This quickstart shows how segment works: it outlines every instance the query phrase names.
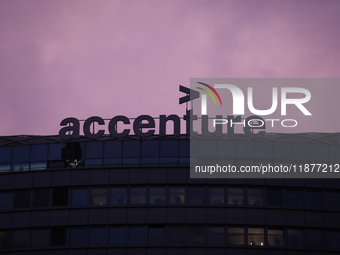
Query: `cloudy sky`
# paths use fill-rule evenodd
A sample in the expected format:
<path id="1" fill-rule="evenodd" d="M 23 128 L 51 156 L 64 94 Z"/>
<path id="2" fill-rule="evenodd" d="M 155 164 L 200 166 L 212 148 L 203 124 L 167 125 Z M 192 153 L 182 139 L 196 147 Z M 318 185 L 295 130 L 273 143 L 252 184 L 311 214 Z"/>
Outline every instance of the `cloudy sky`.
<path id="1" fill-rule="evenodd" d="M 60 121 L 67 117 L 85 119 L 91 116 L 110 118 L 119 115 L 134 117 L 143 114 L 154 116 L 161 114 L 183 114 L 186 106 L 178 105 L 178 98 L 182 96 L 178 89 L 178 85 L 190 86 L 190 77 L 277 78 L 318 78 L 339 77 L 340 59 L 340 1 L 335 0 L 263 1 L 207 1 L 203 0 L 183 1 L 164 1 L 74 0 L 36 1 L 2 0 L 0 4 L 0 136 L 11 135 L 49 135 L 58 134 Z M 328 95 L 320 105 L 338 106 L 339 95 L 328 89 Z"/>

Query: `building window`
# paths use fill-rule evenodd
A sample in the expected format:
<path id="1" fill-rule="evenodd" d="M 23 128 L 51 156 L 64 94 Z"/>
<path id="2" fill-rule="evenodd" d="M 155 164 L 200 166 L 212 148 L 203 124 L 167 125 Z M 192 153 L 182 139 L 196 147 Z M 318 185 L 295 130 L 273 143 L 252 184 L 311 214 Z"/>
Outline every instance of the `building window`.
<path id="1" fill-rule="evenodd" d="M 48 207 L 49 205 L 50 189 L 46 188 L 47 189 L 37 189 L 33 190 L 33 207 Z"/>
<path id="2" fill-rule="evenodd" d="M 340 209 L 340 193 L 338 192 L 326 192 L 325 197 L 325 204 L 327 209 Z"/>
<path id="3" fill-rule="evenodd" d="M 231 205 L 243 205 L 244 203 L 244 188 L 234 188 L 230 187 L 232 188 L 228 188 L 228 204 Z"/>
<path id="4" fill-rule="evenodd" d="M 105 244 L 106 230 L 104 227 L 91 227 L 90 230 L 90 245 L 103 245 Z"/>
<path id="5" fill-rule="evenodd" d="M 289 207 L 302 207 L 302 191 L 300 190 L 289 190 L 289 188 L 286 192 L 286 206 Z"/>
<path id="6" fill-rule="evenodd" d="M 64 188 L 54 188 L 53 191 L 53 206 L 67 206 L 68 204 L 68 188 L 66 187 Z"/>
<path id="7" fill-rule="evenodd" d="M 287 231 L 288 245 L 290 247 L 299 248 L 303 247 L 303 230 L 292 229 L 288 229 Z"/>
<path id="8" fill-rule="evenodd" d="M 40 229 L 33 229 L 32 232 L 32 248 L 41 247 L 45 247 L 49 246 L 49 239 L 48 230 L 47 228 L 44 228 Z"/>
<path id="9" fill-rule="evenodd" d="M 312 248 L 321 248 L 324 246 L 323 237 L 323 231 L 321 230 L 307 229 L 307 247 Z"/>
<path id="10" fill-rule="evenodd" d="M 14 202 L 15 208 L 29 208 L 30 206 L 31 194 L 31 190 L 27 190 L 29 189 L 25 190 L 16 190 L 15 193 L 15 204 Z"/>
<path id="11" fill-rule="evenodd" d="M 66 244 L 66 237 L 67 231 L 66 227 L 52 227 L 51 230 L 51 238 L 50 242 L 51 246 L 65 246 Z"/>
<path id="12" fill-rule="evenodd" d="M 188 243 L 191 244 L 204 244 L 204 226 L 189 226 L 188 229 Z"/>
<path id="13" fill-rule="evenodd" d="M 205 196 L 204 187 L 189 187 L 189 204 L 204 204 L 205 202 Z"/>
<path id="14" fill-rule="evenodd" d="M 327 248 L 329 249 L 333 249 L 340 250 L 340 241 L 339 243 L 340 237 L 340 232 L 328 231 L 327 232 Z"/>
<path id="15" fill-rule="evenodd" d="M 306 191 L 306 207 L 309 208 L 322 208 L 322 193 L 319 191 Z"/>
<path id="16" fill-rule="evenodd" d="M 110 230 L 109 243 L 112 245 L 121 245 L 126 244 L 126 234 L 125 227 L 111 227 Z"/>
<path id="17" fill-rule="evenodd" d="M 0 192 L 0 210 L 2 210 L 11 209 L 12 207 L 12 192 Z"/>
<path id="18" fill-rule="evenodd" d="M 105 188 L 92 188 L 91 192 L 92 202 L 93 205 L 106 205 L 107 203 L 107 189 Z"/>
<path id="19" fill-rule="evenodd" d="M 3 249 L 7 249 L 9 246 L 9 231 L 7 230 L 0 230 L 0 250 Z"/>
<path id="20" fill-rule="evenodd" d="M 130 204 L 145 204 L 146 200 L 146 188 L 142 188 L 142 187 L 139 188 L 135 187 L 130 189 Z"/>
<path id="21" fill-rule="evenodd" d="M 281 188 L 267 188 L 267 205 L 270 206 L 283 206 L 283 189 Z"/>
<path id="22" fill-rule="evenodd" d="M 86 245 L 86 228 L 84 227 L 74 227 L 70 228 L 70 245 L 73 246 L 82 246 Z"/>
<path id="23" fill-rule="evenodd" d="M 268 229 L 267 235 L 268 241 L 268 245 L 271 246 L 283 246 L 284 244 L 284 237 L 283 230 L 281 229 Z"/>
<path id="24" fill-rule="evenodd" d="M 72 191 L 72 205 L 75 206 L 80 206 L 87 205 L 88 203 L 87 192 L 87 188 L 73 188 Z"/>
<path id="25" fill-rule="evenodd" d="M 21 229 L 19 230 L 13 230 L 12 243 L 12 248 L 27 248 L 30 242 L 30 238 L 29 231 L 28 229 Z"/>
<path id="26" fill-rule="evenodd" d="M 236 227 L 230 227 L 232 228 L 228 228 L 228 244 L 235 245 L 244 245 L 244 228 Z"/>
<path id="27" fill-rule="evenodd" d="M 164 244 L 165 236 L 165 230 L 164 226 L 157 226 L 153 227 L 149 227 L 148 236 L 148 243 L 154 245 L 159 245 Z"/>
<path id="28" fill-rule="evenodd" d="M 210 245 L 224 245 L 225 242 L 224 227 L 209 227 L 208 230 L 208 240 Z"/>
<path id="29" fill-rule="evenodd" d="M 264 246 L 264 229 L 262 228 L 248 228 L 248 245 L 257 246 Z"/>
<path id="30" fill-rule="evenodd" d="M 146 244 L 145 243 L 145 227 L 130 227 L 129 230 L 129 244 L 134 245 Z"/>
<path id="31" fill-rule="evenodd" d="M 152 204 L 164 204 L 165 202 L 165 188 L 158 188 L 154 187 L 149 189 L 150 193 L 150 198 L 149 203 Z"/>
<path id="32" fill-rule="evenodd" d="M 248 188 L 247 191 L 248 195 L 247 199 L 248 205 L 252 205 L 257 206 L 263 205 L 263 188 Z"/>
<path id="33" fill-rule="evenodd" d="M 185 188 L 183 187 L 170 187 L 169 190 L 169 203 L 172 204 L 184 204 L 185 202 Z"/>
<path id="34" fill-rule="evenodd" d="M 126 204 L 126 188 L 122 188 L 124 187 L 120 188 L 111 188 L 111 204 L 115 204 L 118 205 L 122 204 Z"/>
<path id="35" fill-rule="evenodd" d="M 220 187 L 222 188 L 209 188 L 208 191 L 208 198 L 209 204 L 224 204 L 224 188 Z"/>
<path id="36" fill-rule="evenodd" d="M 168 229 L 168 243 L 171 244 L 185 244 L 185 227 L 183 226 L 169 226 Z"/>

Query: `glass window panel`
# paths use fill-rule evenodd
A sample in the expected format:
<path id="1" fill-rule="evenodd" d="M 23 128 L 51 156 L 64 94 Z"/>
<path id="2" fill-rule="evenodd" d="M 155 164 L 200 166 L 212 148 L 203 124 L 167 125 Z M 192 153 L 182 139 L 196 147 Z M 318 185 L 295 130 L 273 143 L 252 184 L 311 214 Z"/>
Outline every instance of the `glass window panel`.
<path id="1" fill-rule="evenodd" d="M 104 165 L 121 165 L 122 163 L 122 158 L 104 158 Z"/>
<path id="2" fill-rule="evenodd" d="M 29 244 L 30 240 L 29 230 L 27 229 L 23 229 L 25 230 L 13 230 L 12 243 L 12 248 L 27 248 Z"/>
<path id="3" fill-rule="evenodd" d="M 11 163 L 12 159 L 12 147 L 4 147 L 0 148 L 0 164 Z"/>
<path id="4" fill-rule="evenodd" d="M 309 208 L 322 208 L 322 193 L 319 191 L 306 191 L 306 207 Z"/>
<path id="5" fill-rule="evenodd" d="M 125 158 L 121 159 L 123 160 L 123 163 L 121 164 L 126 165 L 139 165 L 140 163 L 140 159 L 139 157 L 137 158 Z"/>
<path id="6" fill-rule="evenodd" d="M 99 141 L 95 142 L 86 142 L 86 150 L 85 157 L 88 158 L 103 158 L 103 142 L 98 142 Z"/>
<path id="7" fill-rule="evenodd" d="M 161 140 L 160 143 L 160 153 L 161 157 L 178 157 L 179 150 L 178 149 L 178 141 L 176 140 Z"/>
<path id="8" fill-rule="evenodd" d="M 28 162 L 26 163 L 19 163 L 13 164 L 13 171 L 28 171 L 29 169 L 29 164 Z"/>
<path id="9" fill-rule="evenodd" d="M 267 188 L 267 205 L 272 206 L 283 206 L 283 189 L 281 188 Z"/>
<path id="10" fill-rule="evenodd" d="M 62 160 L 62 148 L 65 147 L 66 144 L 64 143 L 59 143 L 57 144 L 49 144 L 48 156 L 48 160 Z"/>
<path id="11" fill-rule="evenodd" d="M 160 151 L 159 145 L 159 141 L 157 140 L 143 140 L 142 143 L 142 152 L 141 150 L 142 157 L 159 157 L 159 149 Z"/>
<path id="12" fill-rule="evenodd" d="M 340 232 L 328 231 L 327 232 L 327 248 L 330 249 L 335 249 L 340 250 L 340 241 L 339 243 L 340 237 Z"/>
<path id="13" fill-rule="evenodd" d="M 9 246 L 9 231 L 7 230 L 0 230 L 0 250 L 3 249 L 7 249 Z"/>
<path id="14" fill-rule="evenodd" d="M 72 205 L 75 206 L 79 206 L 86 205 L 88 204 L 87 189 L 88 188 L 73 188 L 72 191 Z"/>
<path id="15" fill-rule="evenodd" d="M 77 227 L 73 228 L 70 228 L 70 245 L 73 246 L 82 246 L 86 245 L 86 228 L 84 227 Z"/>
<path id="16" fill-rule="evenodd" d="M 126 243 L 126 232 L 125 227 L 111 227 L 110 230 L 109 244 L 114 245 L 122 245 Z"/>
<path id="17" fill-rule="evenodd" d="M 0 172 L 9 172 L 11 169 L 11 165 L 10 164 L 6 164 L 4 165 L 0 165 Z"/>
<path id="18" fill-rule="evenodd" d="M 183 187 L 170 187 L 169 190 L 169 203 L 172 204 L 184 204 L 185 202 L 185 188 Z"/>
<path id="19" fill-rule="evenodd" d="M 33 248 L 40 247 L 45 247 L 49 246 L 49 239 L 48 230 L 47 228 L 45 229 L 33 229 L 32 232 L 32 246 Z"/>
<path id="20" fill-rule="evenodd" d="M 168 229 L 168 243 L 171 244 L 185 244 L 185 227 L 183 226 L 169 226 Z"/>
<path id="21" fill-rule="evenodd" d="M 233 228 L 228 228 L 228 244 L 235 245 L 244 245 L 244 228 L 232 227 Z"/>
<path id="22" fill-rule="evenodd" d="M 145 227 L 130 227 L 129 230 L 129 244 L 133 245 L 144 244 L 145 244 Z"/>
<path id="23" fill-rule="evenodd" d="M 307 247 L 312 248 L 322 248 L 323 246 L 323 232 L 324 231 L 320 230 L 307 229 Z"/>
<path id="24" fill-rule="evenodd" d="M 243 205 L 244 203 L 244 188 L 235 188 L 229 187 L 228 190 L 228 204 L 233 205 Z"/>
<path id="25" fill-rule="evenodd" d="M 326 192 L 325 195 L 325 204 L 327 209 L 340 209 L 340 193 L 338 192 Z"/>
<path id="26" fill-rule="evenodd" d="M 131 188 L 130 191 L 130 204 L 145 204 L 146 200 L 146 188 L 145 188 L 139 187 L 141 188 Z"/>
<path id="27" fill-rule="evenodd" d="M 92 188 L 92 201 L 93 205 L 106 205 L 107 203 L 107 188 Z"/>
<path id="28" fill-rule="evenodd" d="M 262 228 L 248 228 L 248 244 L 254 246 L 264 246 L 264 229 Z"/>
<path id="29" fill-rule="evenodd" d="M 224 245 L 225 241 L 224 231 L 224 227 L 209 227 L 208 234 L 208 236 L 209 244 L 216 245 Z"/>
<path id="30" fill-rule="evenodd" d="M 298 248 L 303 247 L 303 230 L 289 229 L 287 230 L 288 246 L 290 247 L 294 247 Z"/>
<path id="31" fill-rule="evenodd" d="M 48 156 L 48 144 L 41 144 L 37 145 L 32 145 L 31 148 L 31 161 L 43 161 L 47 160 Z"/>
<path id="32" fill-rule="evenodd" d="M 120 187 L 118 188 L 111 188 L 111 204 L 118 204 L 116 205 L 122 204 L 126 204 L 126 188 Z"/>
<path id="33" fill-rule="evenodd" d="M 153 187 L 155 188 L 150 188 L 150 199 L 149 203 L 152 204 L 164 204 L 165 202 L 165 188 L 159 188 Z"/>
<path id="34" fill-rule="evenodd" d="M 90 245 L 104 245 L 105 243 L 106 229 L 103 227 L 93 227 L 91 228 L 90 229 Z"/>
<path id="35" fill-rule="evenodd" d="M 224 204 L 224 188 L 209 188 L 208 191 L 208 198 L 209 204 Z"/>
<path id="36" fill-rule="evenodd" d="M 30 150 L 30 146 L 14 146 L 13 149 L 13 162 L 28 162 L 29 160 Z"/>
<path id="37" fill-rule="evenodd" d="M 127 158 L 133 157 L 131 158 L 138 157 L 139 159 L 140 155 L 140 141 L 123 141 L 123 157 L 129 157 Z"/>
<path id="38" fill-rule="evenodd" d="M 268 229 L 267 236 L 268 234 L 268 245 L 271 246 L 283 246 L 284 244 L 284 234 L 282 229 Z"/>
<path id="39" fill-rule="evenodd" d="M 50 242 L 51 246 L 65 246 L 66 244 L 66 238 L 67 228 L 65 227 L 52 227 L 51 230 L 51 238 Z"/>
<path id="40" fill-rule="evenodd" d="M 192 204 L 204 204 L 205 202 L 205 191 L 204 187 L 189 187 L 189 203 Z"/>
<path id="41" fill-rule="evenodd" d="M 238 141 L 236 144 L 236 157 L 241 158 L 253 158 L 254 156 L 254 151 L 253 147 L 254 143 L 251 141 Z"/>
<path id="42" fill-rule="evenodd" d="M 86 159 L 86 163 L 85 161 L 86 166 L 101 166 L 103 161 L 102 159 Z"/>
<path id="43" fill-rule="evenodd" d="M 67 206 L 68 204 L 68 188 L 66 187 L 64 188 L 53 188 L 53 197 L 52 202 L 53 206 Z"/>
<path id="44" fill-rule="evenodd" d="M 15 208 L 29 208 L 30 206 L 31 194 L 31 190 L 27 190 L 29 189 L 25 190 L 16 190 L 15 193 L 15 200 L 14 204 Z"/>
<path id="45" fill-rule="evenodd" d="M 0 210 L 2 210 L 11 209 L 12 207 L 12 192 L 0 192 Z"/>
<path id="46" fill-rule="evenodd" d="M 47 169 L 47 162 L 31 162 L 30 165 L 30 169 L 33 170 Z"/>
<path id="47" fill-rule="evenodd" d="M 164 244 L 165 238 L 165 228 L 163 227 L 149 227 L 148 242 L 149 244 L 156 245 Z"/>
<path id="48" fill-rule="evenodd" d="M 104 144 L 104 157 L 107 158 L 121 158 L 122 156 L 122 141 L 105 141 Z"/>
<path id="49" fill-rule="evenodd" d="M 204 227 L 202 226 L 188 226 L 188 243 L 191 244 L 204 244 Z"/>
<path id="50" fill-rule="evenodd" d="M 302 207 L 302 191 L 300 190 L 289 190 L 289 188 L 286 192 L 286 206 L 289 207 Z"/>
<path id="51" fill-rule="evenodd" d="M 247 189 L 248 195 L 248 205 L 252 205 L 257 206 L 263 205 L 263 188 L 249 188 Z"/>
<path id="52" fill-rule="evenodd" d="M 190 156 L 190 141 L 188 140 L 179 140 L 179 157 L 182 158 L 180 157 L 185 157 L 189 158 Z"/>
<path id="53" fill-rule="evenodd" d="M 49 197 L 50 193 L 48 188 L 44 189 L 37 189 L 33 190 L 33 207 L 48 207 L 49 205 Z"/>

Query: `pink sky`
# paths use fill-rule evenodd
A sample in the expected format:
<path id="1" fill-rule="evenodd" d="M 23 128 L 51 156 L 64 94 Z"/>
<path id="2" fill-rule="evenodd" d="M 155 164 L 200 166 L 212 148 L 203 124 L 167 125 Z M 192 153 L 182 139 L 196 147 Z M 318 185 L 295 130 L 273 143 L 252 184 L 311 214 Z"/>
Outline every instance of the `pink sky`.
<path id="1" fill-rule="evenodd" d="M 173 114 L 183 115 L 185 107 L 178 104 L 178 98 L 183 95 L 178 90 L 178 84 L 190 87 L 190 77 L 235 77 L 316 78 L 339 77 L 340 59 L 340 1 L 216 1 L 106 1 L 78 0 L 34 1 L 2 0 L 0 4 L 0 136 L 11 135 L 58 135 L 60 121 L 67 117 L 85 119 L 91 116 L 110 118 L 119 115 L 134 117 L 143 114 L 158 116 L 162 114 Z M 333 107 L 339 99 L 339 94 L 329 93 L 322 105 L 332 102 Z"/>

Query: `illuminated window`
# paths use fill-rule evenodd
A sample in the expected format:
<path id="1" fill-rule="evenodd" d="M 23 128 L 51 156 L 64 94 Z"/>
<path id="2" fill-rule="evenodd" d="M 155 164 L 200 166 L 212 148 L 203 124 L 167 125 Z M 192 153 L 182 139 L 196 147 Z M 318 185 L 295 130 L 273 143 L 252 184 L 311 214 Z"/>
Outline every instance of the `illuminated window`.
<path id="1" fill-rule="evenodd" d="M 283 230 L 281 229 L 268 229 L 267 235 L 268 241 L 268 245 L 271 246 L 283 246 L 284 244 L 284 237 Z"/>
<path id="2" fill-rule="evenodd" d="M 257 246 L 264 246 L 264 229 L 262 228 L 248 228 L 248 245 Z"/>
<path id="3" fill-rule="evenodd" d="M 184 204 L 185 202 L 185 188 L 183 187 L 170 187 L 169 190 L 169 203 L 172 204 Z"/>
<path id="4" fill-rule="evenodd" d="M 106 205 L 107 201 L 107 189 L 105 188 L 92 188 L 91 192 L 92 202 L 93 205 Z"/>
<path id="5" fill-rule="evenodd" d="M 234 227 L 230 227 L 232 228 L 228 228 L 228 244 L 235 245 L 244 245 L 244 228 Z"/>

